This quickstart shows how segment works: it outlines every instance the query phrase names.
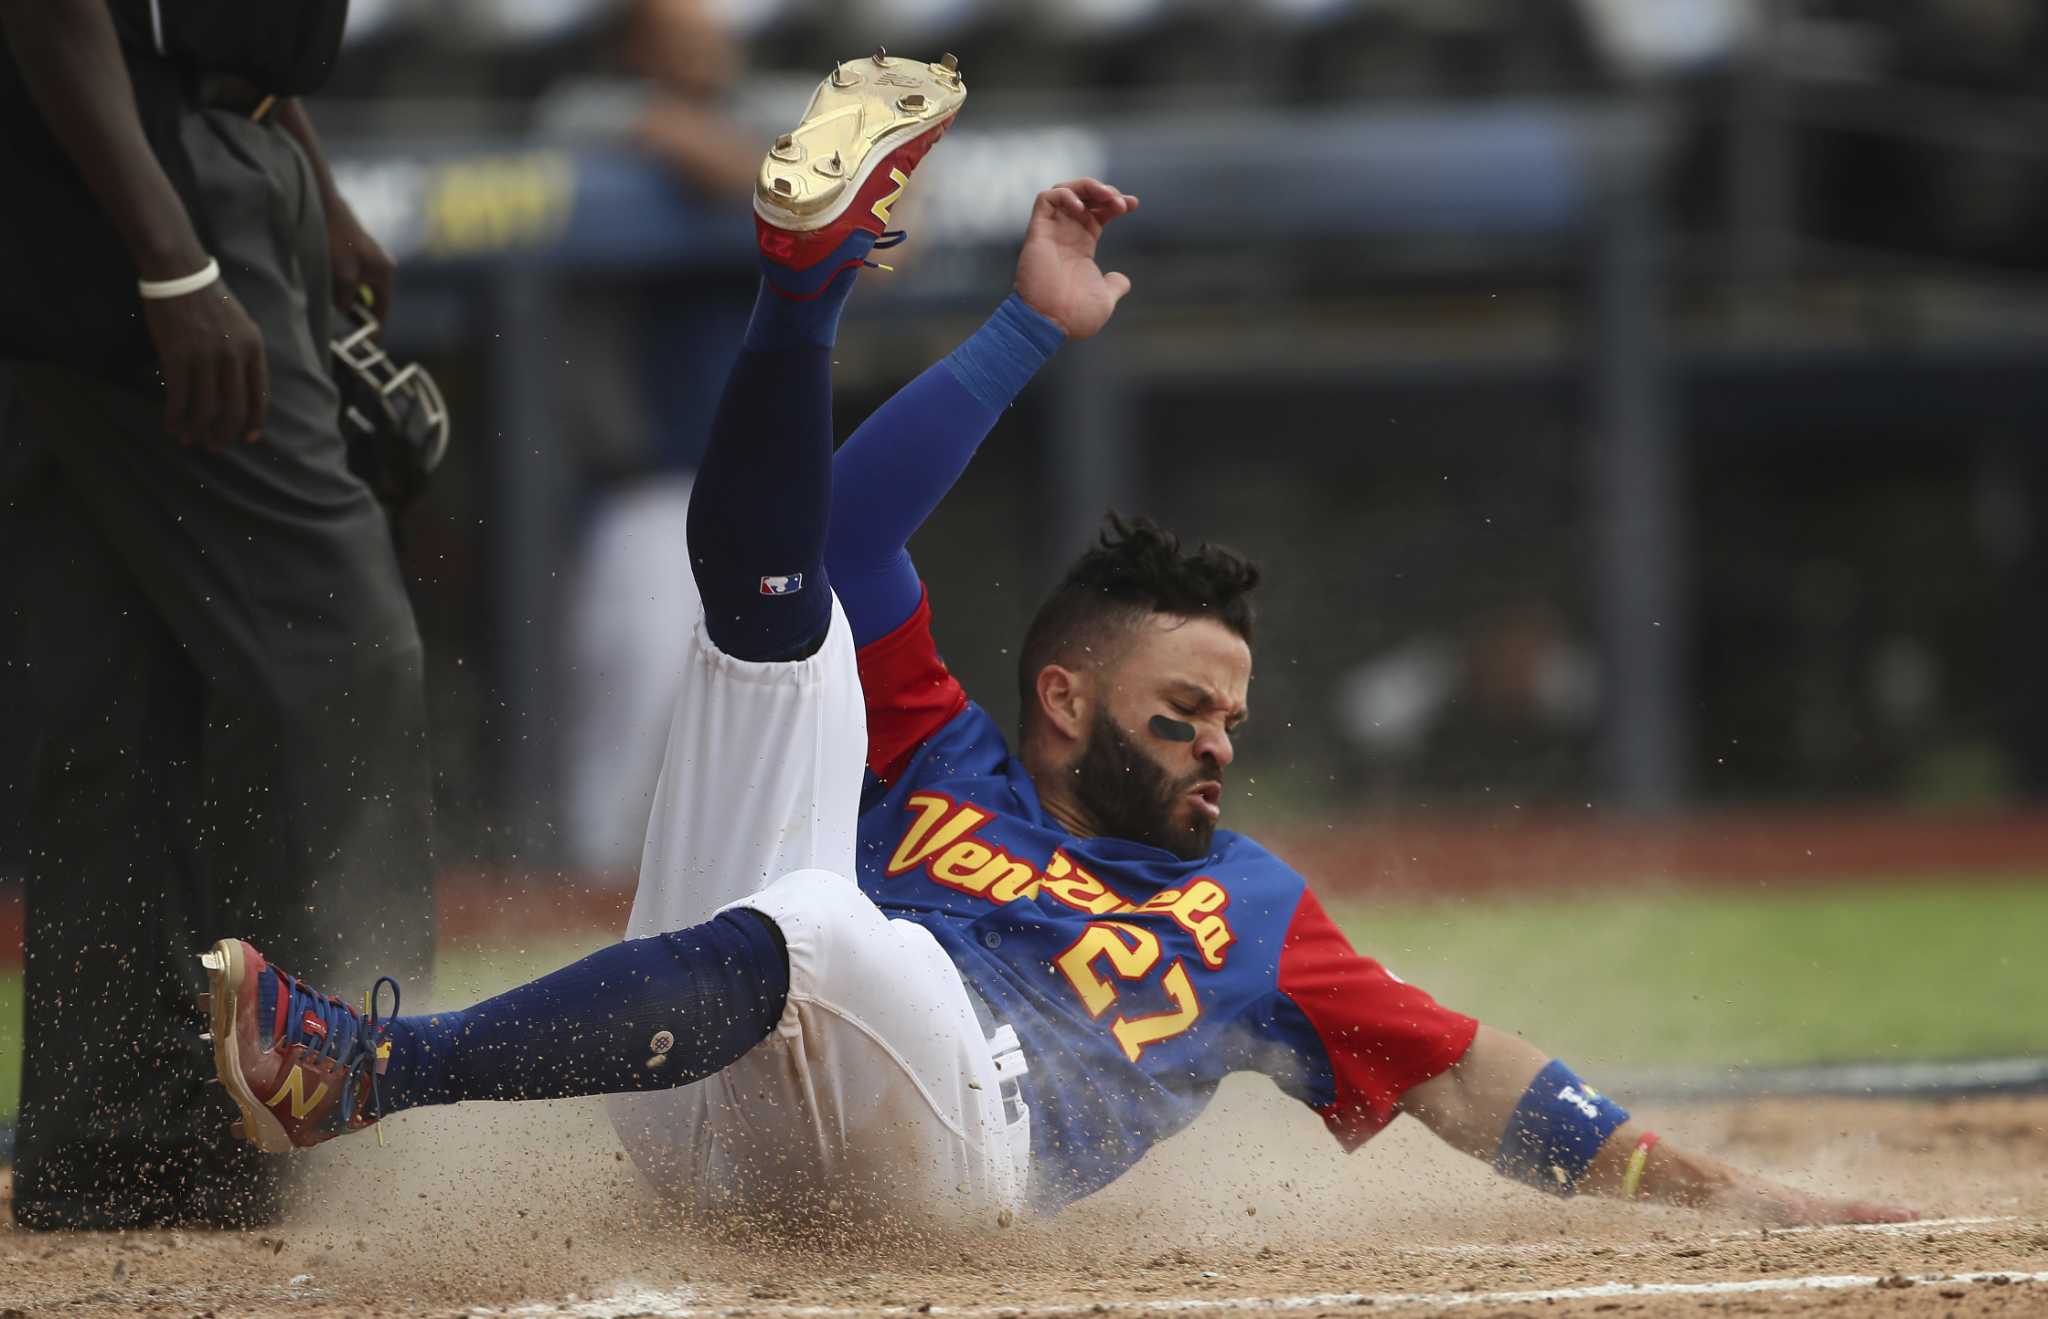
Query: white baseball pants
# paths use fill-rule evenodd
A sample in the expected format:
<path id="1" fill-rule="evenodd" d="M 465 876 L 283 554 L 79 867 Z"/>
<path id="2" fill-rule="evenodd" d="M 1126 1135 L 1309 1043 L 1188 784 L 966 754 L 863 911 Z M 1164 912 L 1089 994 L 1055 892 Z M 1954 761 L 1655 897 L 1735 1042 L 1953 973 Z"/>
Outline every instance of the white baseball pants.
<path id="1" fill-rule="evenodd" d="M 1028 1167 L 1029 1113 L 1018 1103 L 1007 1117 L 999 1080 L 1021 1070 L 1012 1032 L 985 1037 L 956 967 L 923 927 L 883 916 L 852 879 L 866 740 L 865 714 L 850 629 L 835 599 L 829 634 L 818 654 L 796 663 L 747 663 L 717 651 L 698 619 L 682 657 L 678 699 L 650 817 L 628 939 L 696 925 L 728 907 L 747 907 L 774 920 L 787 943 L 790 965 L 788 1005 L 774 1033 L 723 1073 L 684 1088 L 609 1097 L 611 1121 L 640 1169 L 658 1188 L 701 1210 L 892 1217 L 912 1225 L 986 1225 L 1022 1208 Z"/>

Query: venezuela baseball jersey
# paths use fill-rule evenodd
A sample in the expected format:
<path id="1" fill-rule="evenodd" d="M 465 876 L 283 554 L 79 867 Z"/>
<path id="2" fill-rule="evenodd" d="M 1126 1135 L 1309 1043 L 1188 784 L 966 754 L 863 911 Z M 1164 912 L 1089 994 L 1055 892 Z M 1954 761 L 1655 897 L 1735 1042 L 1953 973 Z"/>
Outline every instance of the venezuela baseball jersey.
<path id="1" fill-rule="evenodd" d="M 1032 1111 L 1032 1197 L 1043 1209 L 1057 1208 L 1114 1180 L 1157 1142 L 1191 1123 L 1229 1072 L 1256 1070 L 1317 1111 L 1345 1149 L 1356 1148 L 1393 1119 L 1402 1093 L 1462 1058 L 1477 1027 L 1353 949 L 1294 870 L 1250 839 L 1219 829 L 1210 856 L 1187 862 L 1159 848 L 1119 839 L 1075 837 L 1044 811 L 1029 775 L 992 719 L 967 697 L 935 651 L 928 598 L 900 628 L 860 650 L 860 670 L 868 709 L 870 759 L 859 831 L 860 886 L 888 914 L 926 927 L 996 1014 L 1016 1029 L 1029 1065 L 1025 1094 Z"/>

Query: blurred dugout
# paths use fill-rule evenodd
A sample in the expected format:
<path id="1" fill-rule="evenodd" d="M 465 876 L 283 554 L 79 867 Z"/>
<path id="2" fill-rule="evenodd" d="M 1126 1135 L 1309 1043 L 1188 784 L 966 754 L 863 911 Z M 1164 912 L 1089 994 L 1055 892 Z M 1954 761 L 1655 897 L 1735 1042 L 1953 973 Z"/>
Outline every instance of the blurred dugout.
<path id="1" fill-rule="evenodd" d="M 1343 602 L 1335 621 L 1270 641 L 1287 666 L 1260 719 L 1294 728 L 1251 753 L 1261 798 L 1311 808 L 1381 803 L 1532 800 L 1656 804 L 1769 800 L 2015 801 L 2048 783 L 2039 683 L 2042 457 L 2024 422 L 2041 409 L 2044 169 L 2024 125 L 2042 119 L 2043 12 L 2027 2 L 1497 0 L 707 3 L 763 70 L 802 73 L 876 44 L 957 49 L 977 99 L 944 154 L 898 278 L 862 288 L 842 357 L 850 413 L 943 349 L 987 275 L 1011 178 L 1074 162 L 1144 178 L 1148 214 L 1125 240 L 1139 295 L 1101 371 L 1051 372 L 990 450 L 1003 478 L 963 489 L 919 556 L 952 597 L 977 589 L 989 630 L 960 610 L 952 658 L 991 691 L 1004 657 L 978 657 L 978 638 L 1007 627 L 1100 499 L 1132 497 L 1267 557 L 1291 615 Z M 515 157 L 603 119 L 604 82 L 638 97 L 609 56 L 621 11 L 599 3 L 357 3 L 336 115 L 367 178 L 421 139 Z M 546 542 L 546 519 L 505 498 L 509 475 L 487 461 L 437 492 L 424 531 L 442 542 L 422 591 L 430 624 L 488 662 L 441 674 L 448 792 L 478 790 L 477 817 L 501 826 L 479 854 L 539 856 L 557 830 L 555 770 L 518 770 L 529 741 L 584 734 L 553 701 L 564 657 L 518 638 L 566 606 L 552 560 L 512 543 L 507 521 Z M 524 439 L 517 452 L 580 490 L 636 479 L 692 406 L 650 338 L 604 309 L 607 283 L 685 306 L 676 251 L 561 258 L 556 319 L 505 317 L 426 345 L 472 363 L 470 403 Z M 415 286 L 447 308 L 501 307 L 536 274 L 520 257 L 473 251 L 420 261 Z M 1445 693 L 1410 743 L 1356 729 L 1360 672 L 1423 673 Z M 493 396 L 515 355 L 497 335 L 532 339 L 528 363 L 548 364 L 556 338 L 580 346 L 551 421 Z M 884 338 L 858 326 L 892 297 L 917 310 Z M 538 851 L 504 843 L 504 817 L 545 821 Z M 560 545 L 603 520 L 573 491 Z"/>

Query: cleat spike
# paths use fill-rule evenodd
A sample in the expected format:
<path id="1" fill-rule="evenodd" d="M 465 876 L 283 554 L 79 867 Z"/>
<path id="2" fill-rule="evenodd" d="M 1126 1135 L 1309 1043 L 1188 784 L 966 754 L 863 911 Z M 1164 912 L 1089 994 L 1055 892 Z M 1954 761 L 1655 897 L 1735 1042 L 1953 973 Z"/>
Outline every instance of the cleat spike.
<path id="1" fill-rule="evenodd" d="M 223 1084 L 217 1075 L 216 1075 L 204 1079 L 204 1084 L 216 1086 Z"/>
<path id="2" fill-rule="evenodd" d="M 921 160 L 950 125 L 967 94 L 954 56 L 949 66 L 921 57 L 892 56 L 886 47 L 874 47 L 870 57 L 833 65 L 819 82 L 811 104 L 792 133 L 799 155 L 791 161 L 769 155 L 753 178 L 755 213 L 764 271 L 779 292 L 801 300 L 816 296 L 818 281 L 852 263 L 844 253 L 825 267 L 817 263 L 840 249 L 858 229 L 880 240 L 888 230 L 891 210 Z M 644 1057 L 668 1052 L 655 1047 Z"/>
<path id="3" fill-rule="evenodd" d="M 783 134 L 775 140 L 770 154 L 776 158 L 787 161 L 794 161 L 800 159 L 802 153 L 795 143 L 792 134 Z"/>
<path id="4" fill-rule="evenodd" d="M 225 959 L 217 952 L 206 952 L 198 955 L 198 959 L 201 963 L 203 968 L 209 971 L 225 971 Z"/>
<path id="5" fill-rule="evenodd" d="M 958 56 L 951 52 L 946 52 L 942 58 L 941 67 L 948 73 L 957 74 L 959 69 Z"/>
<path id="6" fill-rule="evenodd" d="M 196 997 L 196 1008 L 203 1013 L 210 1013 L 212 1001 L 212 996 L 210 992 L 201 992 Z"/>
<path id="7" fill-rule="evenodd" d="M 248 1136 L 245 1121 L 237 1117 L 231 1124 L 230 1131 L 233 1136 L 238 1139 L 247 1140 Z"/>
<path id="8" fill-rule="evenodd" d="M 199 1038 L 201 1041 L 209 1044 L 213 1042 L 213 1034 L 209 1031 L 199 1033 Z"/>

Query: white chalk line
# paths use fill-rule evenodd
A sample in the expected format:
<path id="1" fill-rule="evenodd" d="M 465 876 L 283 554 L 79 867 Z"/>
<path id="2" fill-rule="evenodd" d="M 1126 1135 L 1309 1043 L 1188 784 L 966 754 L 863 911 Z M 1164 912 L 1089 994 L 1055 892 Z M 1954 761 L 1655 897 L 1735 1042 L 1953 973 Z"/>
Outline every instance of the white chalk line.
<path id="1" fill-rule="evenodd" d="M 1357 1306 L 1419 1306 L 1444 1309 L 1476 1305 L 1545 1303 L 1580 1300 L 1764 1294 L 1873 1288 L 1880 1285 L 1953 1287 L 2005 1284 L 2048 1283 L 2048 1272 L 2006 1270 L 1956 1273 L 1819 1275 L 1691 1283 L 1608 1283 L 1559 1288 L 1492 1291 L 1373 1293 L 1357 1292 L 1245 1297 L 1122 1298 L 973 1306 L 764 1306 L 750 1303 L 705 1307 L 679 1291 L 632 1290 L 595 1300 L 525 1305 L 508 1310 L 471 1309 L 472 1319 L 539 1319 L 543 1316 L 568 1316 L 574 1319 L 621 1319 L 625 1316 L 656 1316 L 660 1319 L 710 1319 L 742 1313 L 767 1319 L 851 1319 L 863 1315 L 929 1315 L 944 1319 L 1019 1319 L 1023 1316 L 1090 1313 L 1190 1314 L 1296 1310 Z"/>
<path id="2" fill-rule="evenodd" d="M 1440 1309 L 1489 1304 L 1522 1304 L 1589 1299 L 1616 1299 L 1843 1290 L 1877 1286 L 1891 1275 L 1811 1275 L 1806 1277 L 1703 1283 L 1613 1283 L 1562 1288 L 1488 1292 L 1353 1293 L 1252 1298 L 1198 1298 L 1103 1303 L 1104 1310 L 1178 1314 L 1256 1310 L 1294 1310 L 1341 1306 L 1423 1306 Z M 1912 1285 L 1979 1285 L 2001 1279 L 2008 1284 L 2048 1282 L 2048 1272 L 2004 1272 L 1912 1276 Z M 953 1310 L 934 1306 L 929 1313 L 968 1319 L 988 1319 L 1005 1314 L 1016 1315 L 1028 1307 L 982 1307 Z M 1044 1312 L 1093 1311 L 1093 1304 L 1044 1307 Z M 835 1310 L 832 1315 L 849 1315 L 851 1311 Z"/>
<path id="3" fill-rule="evenodd" d="M 997 1306 L 912 1308 L 905 1306 L 769 1306 L 738 1304 L 711 1307 L 689 1304 L 672 1291 L 625 1291 L 600 1300 L 527 1305 L 507 1310 L 479 1308 L 467 1312 L 476 1319 L 539 1319 L 543 1316 L 569 1316 L 575 1319 L 621 1319 L 625 1316 L 656 1316 L 660 1319 L 708 1319 L 741 1313 L 773 1319 L 847 1319 L 868 1314 L 927 1314 L 944 1319 L 1000 1319 L 1030 1315 L 1118 1312 L 1185 1314 L 1307 1309 L 1348 1306 L 1425 1306 L 1439 1309 L 1488 1304 L 1520 1304 L 1578 1300 L 1757 1294 L 1873 1288 L 1895 1276 L 1907 1278 L 1915 1286 L 2048 1283 L 2048 1272 L 2008 1271 L 1913 1275 L 1825 1275 L 1693 1283 L 1613 1283 L 1562 1288 L 1487 1292 L 1340 1293 L 1223 1298 L 1107 1299 L 1036 1304 L 1021 1302 Z"/>
<path id="4" fill-rule="evenodd" d="M 1818 1225 L 1739 1232 L 1706 1237 L 1639 1242 L 1613 1248 L 1614 1255 L 1661 1254 L 1667 1247 L 1697 1244 L 1712 1245 L 1773 1240 L 1783 1237 L 1825 1234 L 1851 1234 L 1912 1237 L 1971 1235 L 1991 1226 L 2040 1227 L 2048 1224 L 2030 1223 L 2011 1215 L 1938 1218 L 1901 1223 Z M 1561 1238 L 1557 1242 L 1485 1243 L 1398 1246 L 1389 1248 L 1398 1255 L 1468 1257 L 1539 1255 L 1584 1248 L 1582 1240 Z"/>
<path id="5" fill-rule="evenodd" d="M 865 1314 L 927 1314 L 955 1319 L 1000 1319 L 1005 1316 L 1106 1311 L 1194 1313 L 1372 1304 L 1446 1307 L 1482 1303 L 1506 1304 L 1638 1296 L 1743 1294 L 1875 1286 L 1879 1275 L 1813 1275 L 1802 1277 L 1703 1283 L 1618 1283 L 1536 1291 L 1421 1293 L 1351 1293 L 1242 1298 L 1096 1299 L 1040 1304 L 1021 1302 L 994 1306 L 952 1307 L 933 1305 L 925 1312 L 905 1306 L 780 1306 L 741 1302 L 708 1305 L 694 1288 L 625 1290 L 604 1297 L 533 1303 L 504 1310 L 477 1307 L 469 1312 L 473 1319 L 608 1319 L 644 1315 L 670 1319 L 708 1319 L 741 1311 L 766 1319 L 846 1319 Z M 1902 1223 L 1820 1225 L 1750 1231 L 1632 1244 L 1603 1259 L 1609 1262 L 1698 1244 L 1717 1245 L 1819 1235 L 1959 1236 L 1995 1227 L 2023 1228 L 2048 1226 L 2011 1215 L 1949 1217 Z M 1397 1255 L 1461 1256 L 1538 1254 L 1584 1246 L 1580 1241 L 1391 1247 Z M 1918 1284 L 1945 1282 L 1975 1285 L 2003 1277 L 2009 1281 L 2048 1282 L 2048 1274 L 2006 1271 L 1916 1276 Z"/>

